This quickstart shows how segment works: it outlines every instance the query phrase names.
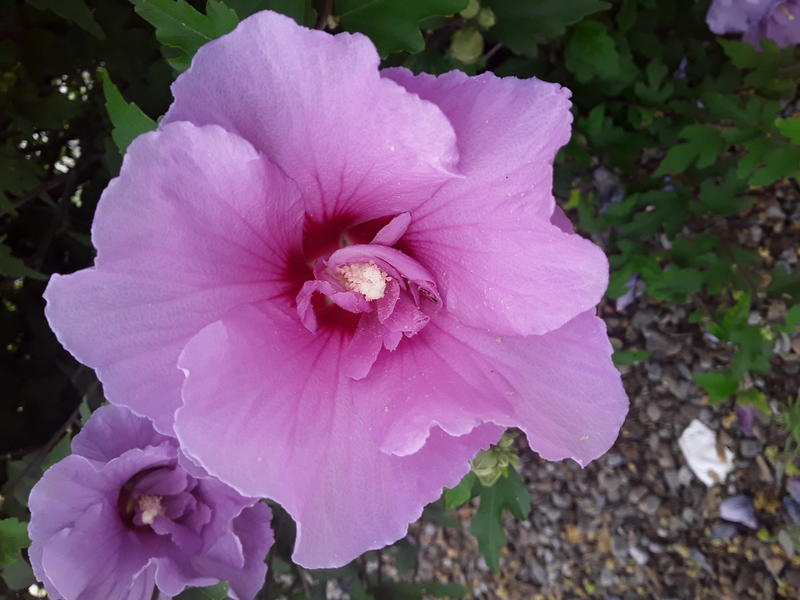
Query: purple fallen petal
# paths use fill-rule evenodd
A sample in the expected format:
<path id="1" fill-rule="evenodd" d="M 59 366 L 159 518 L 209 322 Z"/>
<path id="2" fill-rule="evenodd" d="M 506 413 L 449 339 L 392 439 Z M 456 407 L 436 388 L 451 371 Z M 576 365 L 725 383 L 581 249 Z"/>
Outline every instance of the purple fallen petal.
<path id="1" fill-rule="evenodd" d="M 753 529 L 760 527 L 756 516 L 752 498 L 745 495 L 738 495 L 725 499 L 720 506 L 720 517 L 728 521 L 742 524 Z"/>
<path id="2" fill-rule="evenodd" d="M 750 406 L 742 406 L 737 408 L 736 413 L 738 424 L 743 434 L 751 437 L 754 423 L 754 407 Z"/>
<path id="3" fill-rule="evenodd" d="M 800 504 L 790 497 L 786 496 L 783 500 L 783 506 L 790 520 L 795 524 L 800 523 Z"/>
<path id="4" fill-rule="evenodd" d="M 787 489 L 790 495 L 796 502 L 800 503 L 800 477 L 795 477 L 789 479 L 787 483 Z"/>

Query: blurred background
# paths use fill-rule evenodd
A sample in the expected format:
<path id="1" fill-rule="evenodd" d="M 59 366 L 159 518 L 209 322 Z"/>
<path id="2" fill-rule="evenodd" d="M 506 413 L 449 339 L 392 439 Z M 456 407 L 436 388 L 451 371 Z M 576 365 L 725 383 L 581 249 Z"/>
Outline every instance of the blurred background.
<path id="1" fill-rule="evenodd" d="M 796 598 L 800 596 L 800 169 L 800 64 L 797 46 L 763 39 L 758 48 L 734 35 L 717 37 L 706 24 L 707 0 L 611 0 L 226 0 L 0 0 L 0 520 L 0 599 L 44 597 L 27 564 L 22 540 L 28 492 L 45 468 L 68 453 L 70 437 L 104 397 L 95 376 L 63 350 L 44 321 L 42 293 L 50 273 L 68 273 L 92 264 L 90 225 L 100 193 L 120 168 L 121 151 L 134 136 L 152 127 L 170 104 L 169 86 L 201 44 L 231 30 L 239 20 L 260 9 L 278 10 L 311 27 L 364 32 L 376 43 L 386 64 L 439 74 L 452 69 L 555 81 L 573 89 L 574 137 L 557 158 L 555 194 L 580 233 L 604 247 L 612 263 L 611 285 L 599 312 L 607 323 L 632 408 L 616 447 L 588 467 L 542 461 L 517 438 L 485 460 L 501 471 L 497 494 L 521 484 L 530 502 L 501 502 L 489 513 L 482 487 L 448 495 L 429 508 L 404 541 L 334 573 L 304 572 L 277 550 L 267 597 L 324 598 Z M 764 3 L 793 12 L 800 33 L 800 3 Z M 495 540 L 484 538 L 476 519 L 495 524 Z M 695 460 L 703 452 L 711 460 L 699 468 Z"/>

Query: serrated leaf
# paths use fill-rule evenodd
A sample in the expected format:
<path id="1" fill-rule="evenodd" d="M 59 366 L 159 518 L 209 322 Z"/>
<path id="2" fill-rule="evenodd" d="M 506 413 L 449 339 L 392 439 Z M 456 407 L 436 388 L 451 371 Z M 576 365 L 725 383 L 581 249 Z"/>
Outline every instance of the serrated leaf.
<path id="1" fill-rule="evenodd" d="M 513 468 L 508 471 L 508 477 L 501 477 L 493 486 L 488 488 L 479 484 L 480 505 L 472 520 L 470 530 L 477 540 L 479 545 L 479 549 L 487 564 L 495 572 L 499 570 L 499 559 L 500 551 L 506 542 L 506 535 L 503 527 L 502 516 L 504 510 L 508 510 L 516 517 L 520 519 L 526 518 L 531 509 L 531 499 L 528 491 L 518 473 Z"/>
<path id="2" fill-rule="evenodd" d="M 105 34 L 100 26 L 94 17 L 93 13 L 84 0 L 26 0 L 28 4 L 40 10 L 50 10 L 62 18 L 74 23 L 99 39 L 105 39 Z"/>
<path id="3" fill-rule="evenodd" d="M 610 8 L 610 3 L 599 0 L 530 0 L 526 1 L 514 0 L 485 0 L 481 4 L 489 7 L 494 11 L 497 21 L 491 32 L 493 37 L 516 53 L 532 56 L 536 56 L 538 44 L 545 39 L 562 35 L 568 26 L 577 23 L 589 15 Z"/>
<path id="4" fill-rule="evenodd" d="M 105 106 L 110 120 L 113 126 L 112 137 L 120 153 L 124 154 L 126 149 L 133 139 L 141 134 L 156 128 L 156 123 L 135 104 L 131 102 L 127 102 L 114 84 L 105 70 L 101 69 L 99 73 L 102 80 L 105 99 Z"/>
<path id="5" fill-rule="evenodd" d="M 715 162 L 719 155 L 726 147 L 726 143 L 719 131 L 712 127 L 704 125 L 690 125 L 681 130 L 679 137 L 688 141 L 672 147 L 655 172 L 653 177 L 660 177 L 666 174 L 682 173 L 695 161 L 697 168 L 706 168 Z"/>
<path id="6" fill-rule="evenodd" d="M 614 41 L 603 24 L 597 21 L 585 21 L 576 26 L 569 38 L 565 51 L 565 64 L 568 70 L 573 73 L 579 82 L 585 83 L 595 78 L 603 80 L 613 80 L 620 77 L 622 71 L 620 57 Z"/>
<path id="7" fill-rule="evenodd" d="M 47 277 L 35 270 L 30 268 L 19 258 L 14 256 L 10 248 L 0 241 L 0 277 L 16 278 L 27 277 L 32 279 L 45 280 Z"/>
<path id="8" fill-rule="evenodd" d="M 751 186 L 766 186 L 786 177 L 800 177 L 800 147 L 764 137 L 757 137 L 744 144 L 747 154 L 740 159 L 737 170 L 738 176 L 748 178 Z"/>
<path id="9" fill-rule="evenodd" d="M 697 373 L 693 374 L 694 381 L 701 387 L 708 392 L 711 403 L 718 403 L 724 401 L 736 392 L 739 386 L 739 378 L 727 374 L 723 372 L 710 372 L 708 373 Z"/>
<path id="10" fill-rule="evenodd" d="M 477 479 L 474 473 L 471 471 L 464 476 L 459 484 L 452 489 L 446 488 L 444 493 L 445 505 L 448 510 L 452 510 L 469 501 L 473 496 L 473 490 L 476 483 Z"/>
<path id="11" fill-rule="evenodd" d="M 178 56 L 169 58 L 170 63 L 179 73 L 189 67 L 192 58 L 200 46 L 233 30 L 238 23 L 238 17 L 235 11 L 219 0 L 208 0 L 206 14 L 199 12 L 184 0 L 131 0 L 137 13 L 155 27 L 157 38 L 161 44 L 179 51 Z"/>
<path id="12" fill-rule="evenodd" d="M 764 336 L 768 331 L 756 326 L 748 325 L 732 332 L 729 340 L 738 346 L 737 352 L 731 360 L 731 368 L 734 375 L 741 375 L 747 372 L 765 373 L 770 371 L 770 359 L 773 353 L 773 341 L 770 333 L 769 337 Z"/>
<path id="13" fill-rule="evenodd" d="M 668 72 L 668 68 L 661 61 L 653 60 L 648 65 L 645 71 L 647 78 L 647 85 L 640 81 L 635 84 L 634 89 L 635 93 L 644 101 L 654 105 L 659 105 L 663 103 L 671 96 L 674 91 L 674 84 L 668 81 L 661 87 Z"/>
<path id="14" fill-rule="evenodd" d="M 468 0 L 342 0 L 335 3 L 341 23 L 346 30 L 362 32 L 370 37 L 383 57 L 398 51 L 421 52 L 424 48 L 424 41 L 420 31 L 420 21 L 433 16 L 450 16 L 464 9 L 467 5 Z"/>
<path id="15" fill-rule="evenodd" d="M 752 202 L 752 197 L 745 195 L 746 183 L 736 177 L 734 173 L 729 173 L 720 186 L 710 179 L 706 179 L 701 183 L 700 192 L 698 196 L 699 202 L 691 207 L 694 212 L 700 214 L 709 213 L 720 216 L 729 216 L 745 210 Z"/>
<path id="16" fill-rule="evenodd" d="M 228 596 L 229 585 L 225 582 L 221 582 L 213 586 L 198 588 L 188 588 L 182 593 L 175 597 L 175 600 L 225 600 Z"/>
<path id="17" fill-rule="evenodd" d="M 27 533 L 27 524 L 15 518 L 9 518 L 0 520 L 0 565 L 7 565 L 13 563 L 19 558 L 21 549 L 29 546 L 30 542 Z"/>

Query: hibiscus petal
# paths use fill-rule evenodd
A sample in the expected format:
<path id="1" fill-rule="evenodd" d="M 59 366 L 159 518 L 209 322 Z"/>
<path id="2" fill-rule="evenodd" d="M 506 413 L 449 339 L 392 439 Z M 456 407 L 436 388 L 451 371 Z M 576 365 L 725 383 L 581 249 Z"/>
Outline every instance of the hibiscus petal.
<path id="1" fill-rule="evenodd" d="M 263 558 L 274 541 L 272 529 L 269 525 L 273 514 L 267 505 L 259 502 L 253 506 L 244 509 L 234 521 L 234 532 L 243 548 L 239 551 L 244 555 L 244 566 L 233 564 L 228 556 L 229 552 L 222 553 L 220 548 L 215 548 L 207 555 L 195 558 L 193 562 L 198 573 L 210 573 L 221 581 L 228 581 L 231 588 L 229 594 L 236 600 L 253 599 L 263 586 L 267 568 Z"/>
<path id="2" fill-rule="evenodd" d="M 245 141 L 217 127 L 197 127 L 188 123 L 177 123 L 136 139 L 128 151 L 119 177 L 108 186 L 98 206 L 93 228 L 93 241 L 98 250 L 95 267 L 66 276 L 53 275 L 45 293 L 47 319 L 63 345 L 82 362 L 96 369 L 109 400 L 154 419 L 159 431 L 170 433 L 173 411 L 179 406 L 182 378 L 176 367 L 178 354 L 190 337 L 234 306 L 288 292 L 285 272 L 290 253 L 300 250 L 302 210 L 295 186 Z"/>
<path id="3" fill-rule="evenodd" d="M 92 418 L 83 426 L 81 430 L 71 441 L 71 447 L 72 453 L 97 461 L 106 462 L 112 460 L 132 448 L 144 448 L 162 443 L 168 439 L 153 430 L 152 423 L 147 419 L 138 416 L 123 408 L 111 405 L 100 407 L 92 413 Z"/>
<path id="4" fill-rule="evenodd" d="M 245 20 L 231 33 L 207 44 L 197 52 L 190 69 L 179 77 L 172 88 L 175 101 L 163 121 L 187 120 L 198 124 L 217 123 L 248 140 L 282 168 L 303 189 L 306 212 L 316 222 L 324 217 L 357 215 L 363 220 L 403 212 L 427 198 L 442 182 L 454 176 L 449 171 L 457 156 L 453 129 L 439 109 L 378 75 L 379 58 L 370 40 L 359 34 L 332 35 L 300 27 L 284 16 L 266 10 Z"/>
<path id="5" fill-rule="evenodd" d="M 354 392 L 360 397 L 375 399 L 383 408 L 373 425 L 385 451 L 399 455 L 415 453 L 425 442 L 430 428 L 437 426 L 452 435 L 460 435 L 489 420 L 505 427 L 517 426 L 526 432 L 530 446 L 544 458 L 551 460 L 571 458 L 583 465 L 603 454 L 615 441 L 627 411 L 628 403 L 619 374 L 611 362 L 611 351 L 604 323 L 590 311 L 574 319 L 560 329 L 542 336 L 499 337 L 462 325 L 451 316 L 441 313 L 409 343 L 404 343 L 393 353 L 383 353 L 373 366 L 370 377 L 354 385 Z"/>
<path id="6" fill-rule="evenodd" d="M 468 470 L 468 462 L 478 450 L 497 440 L 503 430 L 489 424 L 457 439 L 435 430 L 423 449 L 408 458 L 381 453 L 370 430 L 376 411 L 383 410 L 379 399 L 351 395 L 351 380 L 340 373 L 346 336 L 334 329 L 311 334 L 294 318 L 266 304 L 261 310 L 243 306 L 200 332 L 187 346 L 179 361 L 187 376 L 183 391 L 184 405 L 177 413 L 176 430 L 185 450 L 213 474 L 247 495 L 274 498 L 298 521 L 297 540 L 293 561 L 311 568 L 340 566 L 369 549 L 379 548 L 404 536 L 408 523 L 418 518 L 424 505 L 440 496 L 442 486 L 454 486 Z"/>
<path id="7" fill-rule="evenodd" d="M 433 198 L 412 212 L 412 221 L 401 242 L 402 248 L 437 274 L 439 287 L 448 308 L 467 324 L 505 334 L 542 334 L 557 328 L 598 302 L 607 286 L 608 264 L 601 250 L 580 237 L 563 234 L 548 223 L 554 210 L 552 190 L 552 163 L 557 150 L 568 140 L 570 130 L 569 91 L 557 85 L 536 80 L 500 79 L 489 73 L 471 78 L 457 71 L 440 76 L 414 75 L 404 69 L 389 69 L 382 73 L 440 107 L 453 124 L 458 138 L 460 157 L 458 168 L 466 177 L 446 183 Z"/>

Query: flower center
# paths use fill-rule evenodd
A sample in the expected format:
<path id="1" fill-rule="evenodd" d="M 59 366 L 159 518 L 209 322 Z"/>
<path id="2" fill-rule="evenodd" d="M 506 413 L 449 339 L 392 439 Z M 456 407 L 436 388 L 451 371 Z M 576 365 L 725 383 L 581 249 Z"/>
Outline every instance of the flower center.
<path id="1" fill-rule="evenodd" d="M 386 289 L 386 284 L 393 279 L 376 266 L 374 262 L 367 263 L 357 263 L 344 265 L 337 267 L 337 271 L 341 274 L 344 279 L 346 289 L 360 293 L 369 301 L 377 300 L 384 297 Z"/>
<path id="2" fill-rule="evenodd" d="M 158 495 L 143 495 L 138 497 L 137 502 L 137 507 L 142 523 L 146 525 L 151 525 L 157 516 L 161 516 L 165 514 L 165 510 L 161 503 L 162 497 Z"/>

